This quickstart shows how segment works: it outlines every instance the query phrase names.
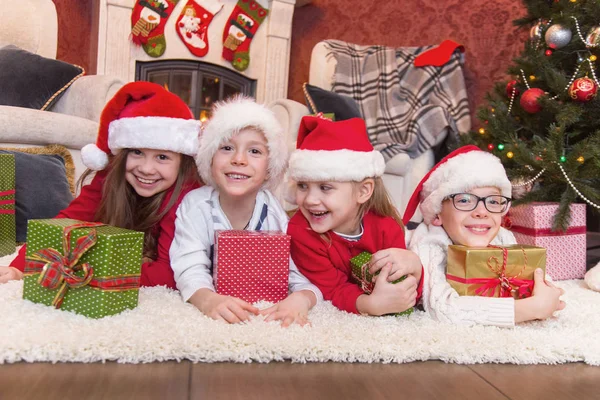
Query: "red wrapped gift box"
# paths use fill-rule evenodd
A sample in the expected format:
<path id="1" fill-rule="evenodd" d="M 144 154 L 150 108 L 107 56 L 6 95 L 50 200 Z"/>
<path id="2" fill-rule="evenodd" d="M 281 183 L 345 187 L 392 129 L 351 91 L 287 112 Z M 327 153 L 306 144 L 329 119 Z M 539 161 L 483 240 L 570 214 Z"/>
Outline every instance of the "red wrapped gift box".
<path id="1" fill-rule="evenodd" d="M 221 230 L 215 232 L 214 267 L 213 271 L 216 293 L 237 297 L 251 303 L 263 300 L 275 303 L 287 297 L 288 289 L 290 250 L 290 237 L 281 231 L 254 231 L 232 230 Z"/>
<path id="2" fill-rule="evenodd" d="M 571 219 L 569 227 L 566 232 L 562 231 L 553 232 L 551 228 L 554 217 L 558 209 L 558 203 L 533 202 L 534 203 L 513 207 L 509 212 L 510 226 L 506 227 L 513 232 L 519 244 L 524 244 L 547 248 L 547 254 L 546 271 L 554 280 L 582 279 L 586 271 L 586 211 L 585 204 L 571 204 Z"/>

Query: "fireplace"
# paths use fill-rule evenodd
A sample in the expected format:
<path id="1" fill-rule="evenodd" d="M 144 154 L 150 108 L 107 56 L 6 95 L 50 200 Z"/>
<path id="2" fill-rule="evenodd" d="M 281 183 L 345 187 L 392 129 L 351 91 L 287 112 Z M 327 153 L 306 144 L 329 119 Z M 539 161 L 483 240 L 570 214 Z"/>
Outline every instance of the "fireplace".
<path id="1" fill-rule="evenodd" d="M 255 98 L 256 81 L 225 67 L 199 61 L 189 60 L 166 60 L 164 61 L 136 61 L 136 67 L 135 80 L 141 80 L 153 82 L 163 86 L 180 97 L 190 108 L 198 120 L 205 121 L 210 117 L 210 109 L 216 101 L 224 100 L 238 93 Z"/>
<path id="2" fill-rule="evenodd" d="M 287 97 L 290 53 L 292 19 L 296 0 L 258 0 L 268 4 L 269 14 L 254 36 L 250 48 L 250 64 L 247 70 L 240 73 L 234 70 L 230 63 L 222 58 L 223 38 L 224 27 L 238 0 L 220 0 L 224 5 L 223 9 L 214 17 L 208 29 L 208 38 L 209 50 L 205 57 L 196 57 L 188 50 L 175 31 L 175 23 L 187 1 L 179 0 L 165 26 L 164 33 L 167 45 L 165 52 L 160 58 L 152 58 L 130 41 L 131 13 L 135 0 L 99 0 L 98 41 L 98 54 L 97 67 L 98 73 L 116 76 L 126 81 L 145 79 L 167 85 L 170 90 L 180 95 L 190 106 L 198 118 L 204 118 L 211 103 L 236 91 L 255 97 L 258 102 L 267 104 L 278 99 Z M 164 62 L 163 72 L 154 68 Z M 147 68 L 147 76 L 143 77 L 141 70 Z"/>

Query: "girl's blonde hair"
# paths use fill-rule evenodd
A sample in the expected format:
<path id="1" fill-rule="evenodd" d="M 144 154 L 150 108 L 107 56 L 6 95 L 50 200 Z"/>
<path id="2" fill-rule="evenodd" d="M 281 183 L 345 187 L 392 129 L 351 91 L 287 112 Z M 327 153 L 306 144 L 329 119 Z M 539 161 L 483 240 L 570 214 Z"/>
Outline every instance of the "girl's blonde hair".
<path id="1" fill-rule="evenodd" d="M 367 212 L 371 211 L 377 215 L 385 217 L 392 217 L 403 229 L 404 227 L 400 214 L 394 205 L 381 177 L 375 177 L 373 178 L 366 178 L 374 180 L 374 186 L 372 195 L 366 202 L 360 205 L 359 210 L 359 219 L 361 220 Z M 355 186 L 356 187 L 364 182 L 365 180 L 358 182 L 354 182 Z"/>
<path id="2" fill-rule="evenodd" d="M 125 148 L 116 155 L 110 157 L 107 174 L 102 191 L 102 198 L 98 209 L 95 215 L 95 220 L 112 226 L 144 232 L 145 234 L 144 241 L 143 256 L 155 260 L 157 252 L 157 236 L 154 230 L 155 226 L 173 206 L 179 197 L 185 185 L 194 182 L 200 182 L 200 180 L 193 157 L 181 154 L 181 161 L 176 181 L 173 185 L 174 189 L 167 205 L 160 212 L 160 207 L 164 200 L 167 191 L 160 192 L 148 198 L 139 196 L 125 178 L 127 156 L 130 150 Z M 85 180 L 94 171 L 87 169 L 77 183 L 81 188 Z"/>

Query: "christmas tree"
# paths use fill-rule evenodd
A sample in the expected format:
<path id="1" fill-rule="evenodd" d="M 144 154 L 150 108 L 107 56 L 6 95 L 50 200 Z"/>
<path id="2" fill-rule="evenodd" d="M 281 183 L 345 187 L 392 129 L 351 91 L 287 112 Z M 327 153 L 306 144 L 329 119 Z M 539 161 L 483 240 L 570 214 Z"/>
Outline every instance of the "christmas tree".
<path id="1" fill-rule="evenodd" d="M 494 91 L 488 95 L 486 104 L 477 111 L 481 127 L 463 139 L 493 153 L 501 159 L 513 184 L 514 204 L 541 201 L 559 202 L 559 210 L 554 221 L 553 229 L 566 230 L 570 217 L 570 203 L 585 202 L 596 211 L 600 211 L 600 101 L 597 97 L 600 58 L 600 0 L 524 0 L 528 15 L 513 22 L 517 26 L 530 29 L 529 40 L 525 43 L 523 52 L 514 61 L 508 72 L 512 78 L 496 85 Z"/>

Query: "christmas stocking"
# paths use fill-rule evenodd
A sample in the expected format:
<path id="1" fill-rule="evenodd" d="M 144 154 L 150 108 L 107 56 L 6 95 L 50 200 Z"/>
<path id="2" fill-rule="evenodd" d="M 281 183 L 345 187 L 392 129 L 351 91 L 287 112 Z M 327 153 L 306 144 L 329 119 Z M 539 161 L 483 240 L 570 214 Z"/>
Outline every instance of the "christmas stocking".
<path id="1" fill-rule="evenodd" d="M 208 44 L 207 29 L 213 18 L 221 9 L 224 5 L 218 0 L 188 0 L 177 22 L 176 29 L 178 34 L 193 55 L 198 57 L 202 57 L 206 55 L 209 49 Z"/>
<path id="2" fill-rule="evenodd" d="M 250 61 L 249 52 L 250 44 L 255 33 L 268 14 L 268 9 L 264 8 L 255 0 L 238 0 L 238 1 L 231 14 L 223 32 L 223 50 L 222 54 L 223 58 L 231 62 L 234 68 L 239 71 L 243 71 L 247 69 Z"/>
<path id="3" fill-rule="evenodd" d="M 134 6 L 131 17 L 132 25 L 132 40 L 135 44 L 143 46 L 144 51 L 150 56 L 155 57 L 159 57 L 166 51 L 166 43 L 164 35 L 164 29 L 166 22 L 179 0 L 138 0 Z"/>

